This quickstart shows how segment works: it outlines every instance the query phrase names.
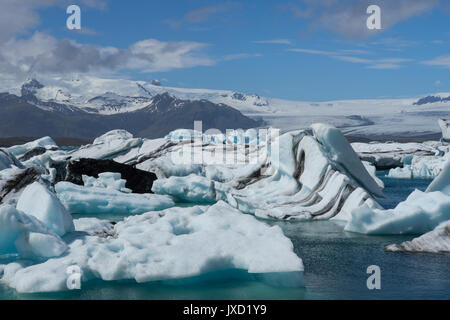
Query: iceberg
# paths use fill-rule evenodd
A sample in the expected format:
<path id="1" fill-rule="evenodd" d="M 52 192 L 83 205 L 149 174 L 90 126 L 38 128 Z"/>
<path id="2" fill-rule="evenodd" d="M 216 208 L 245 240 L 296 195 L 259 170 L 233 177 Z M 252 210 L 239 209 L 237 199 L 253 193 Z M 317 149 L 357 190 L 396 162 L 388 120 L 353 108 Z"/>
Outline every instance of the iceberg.
<path id="1" fill-rule="evenodd" d="M 41 172 L 35 167 L 23 169 L 14 167 L 0 171 L 0 204 L 3 203 L 15 204 L 23 191 L 28 185 L 36 181 L 41 181 Z"/>
<path id="2" fill-rule="evenodd" d="M 199 172 L 195 172 L 156 180 L 153 185 L 152 191 L 158 194 L 167 194 L 187 202 L 211 203 L 222 200 L 243 212 L 270 219 L 344 219 L 349 216 L 349 211 L 366 203 L 370 207 L 380 207 L 373 198 L 373 194 L 382 195 L 382 188 L 366 169 L 341 133 L 336 129 L 323 125 L 314 126 L 317 135 L 311 136 L 305 131 L 291 131 L 273 139 L 270 143 L 259 148 L 249 149 L 246 158 L 258 160 L 250 163 L 236 154 L 237 163 L 230 165 L 205 165 Z M 215 148 L 210 144 L 199 150 Z M 156 161 L 152 160 L 152 165 L 158 165 Z M 179 152 L 174 147 L 172 152 Z M 170 153 L 163 156 L 169 158 Z M 223 148 L 223 144 L 216 147 Z"/>
<path id="3" fill-rule="evenodd" d="M 58 147 L 51 137 L 46 136 L 42 138 L 26 143 L 22 145 L 18 145 L 7 148 L 7 151 L 16 157 L 19 158 L 26 154 L 27 152 L 39 147 L 47 149 L 51 149 L 58 148 Z"/>
<path id="4" fill-rule="evenodd" d="M 97 138 L 91 144 L 83 146 L 76 150 L 69 153 L 72 160 L 84 158 L 101 159 L 110 159 L 126 153 L 133 148 L 142 145 L 142 138 L 133 138 L 132 134 L 124 130 L 112 130 Z"/>
<path id="5" fill-rule="evenodd" d="M 63 256 L 32 265 L 17 263 L 5 265 L 1 281 L 19 292 L 46 292 L 67 290 L 67 268 L 76 265 L 81 269 L 83 282 L 98 278 L 107 281 L 130 279 L 139 283 L 154 281 L 165 281 L 190 278 L 221 270 L 241 270 L 246 271 L 247 276 L 260 278 L 280 285 L 303 286 L 303 262 L 293 251 L 293 245 L 278 226 L 269 226 L 259 221 L 252 216 L 243 214 L 221 201 L 210 207 L 172 208 L 157 212 L 150 212 L 137 216 L 128 217 L 114 226 L 114 236 L 102 237 L 87 235 L 76 235 L 69 242 L 68 252 Z M 226 277 L 227 272 L 219 274 Z"/>
<path id="6" fill-rule="evenodd" d="M 44 186 L 38 182 L 34 182 L 26 187 L 19 198 L 17 204 L 17 209 L 30 216 L 34 216 L 61 237 L 67 233 L 74 231 L 74 227 L 72 218 L 70 214 L 55 195 Z"/>
<path id="7" fill-rule="evenodd" d="M 440 119 L 439 118 L 438 123 L 442 131 L 442 140 L 445 142 L 450 142 L 450 124 L 449 126 L 450 121 L 446 119 Z"/>
<path id="8" fill-rule="evenodd" d="M 39 220 L 20 211 L 10 205 L 2 205 L 0 208 L 0 255 L 4 255 L 19 254 L 21 258 L 38 259 L 56 257 L 62 255 L 68 248 L 65 242 L 55 233 Z"/>
<path id="9" fill-rule="evenodd" d="M 55 185 L 55 190 L 58 197 L 64 206 L 70 213 L 87 214 L 139 214 L 150 211 L 165 209 L 174 206 L 174 202 L 171 197 L 164 195 L 126 193 L 112 189 L 108 189 L 103 187 L 91 187 L 81 186 L 68 182 L 60 182 Z"/>
<path id="10" fill-rule="evenodd" d="M 346 231 L 369 234 L 422 234 L 431 231 L 441 223 L 450 219 L 450 160 L 437 178 L 436 178 L 425 192 L 418 190 L 413 191 L 406 200 L 398 204 L 396 208 L 387 210 L 375 208 L 369 208 L 366 204 L 353 210 L 349 219 L 345 227 Z"/>
<path id="11" fill-rule="evenodd" d="M 394 244 L 386 246 L 385 250 L 392 252 L 420 252 L 433 253 L 450 252 L 450 220 L 439 224 L 434 230 L 427 233 L 410 241 L 407 241 L 400 244 Z"/>
<path id="12" fill-rule="evenodd" d="M 326 151 L 330 159 L 339 165 L 346 172 L 362 186 L 372 194 L 379 197 L 384 197 L 382 189 L 374 180 L 367 171 L 357 155 L 352 148 L 348 141 L 339 130 L 331 126 L 324 124 L 313 124 L 312 127 L 314 135 L 322 145 Z"/>
<path id="13" fill-rule="evenodd" d="M 0 171 L 6 169 L 8 169 L 14 166 L 14 167 L 23 168 L 23 165 L 19 162 L 21 161 L 17 160 L 15 156 L 4 149 L 0 149 Z"/>
<path id="14" fill-rule="evenodd" d="M 450 158 L 450 153 L 446 152 L 443 156 L 413 156 L 411 160 L 410 164 L 405 164 L 403 168 L 399 168 L 391 169 L 388 174 L 388 177 L 395 178 L 400 178 L 411 179 L 413 178 L 430 179 L 437 177 L 444 167 L 446 163 Z"/>
<path id="15" fill-rule="evenodd" d="M 121 179 L 121 174 L 119 173 L 108 172 L 98 173 L 99 178 L 91 177 L 86 175 L 82 175 L 82 179 L 84 183 L 84 186 L 89 187 L 97 187 L 110 189 L 127 193 L 131 193 L 133 191 L 125 187 L 126 181 L 125 179 Z"/>
<path id="16" fill-rule="evenodd" d="M 408 143 L 388 142 L 384 143 L 378 142 L 365 143 L 357 142 L 351 144 L 352 147 L 357 153 L 361 160 L 369 162 L 377 168 L 377 170 L 386 170 L 398 168 L 411 163 L 411 159 L 415 156 L 420 157 L 436 156 L 435 155 L 440 154 L 443 147 L 441 143 L 429 141 L 430 142 L 417 143 L 412 142 Z"/>

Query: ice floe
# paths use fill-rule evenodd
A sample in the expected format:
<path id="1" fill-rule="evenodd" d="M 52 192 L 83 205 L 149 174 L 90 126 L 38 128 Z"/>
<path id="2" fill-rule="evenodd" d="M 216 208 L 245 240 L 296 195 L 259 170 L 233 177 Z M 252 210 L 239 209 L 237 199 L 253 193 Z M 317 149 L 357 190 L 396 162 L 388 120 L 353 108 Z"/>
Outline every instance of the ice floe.
<path id="1" fill-rule="evenodd" d="M 64 253 L 68 248 L 65 242 L 55 233 L 42 222 L 36 218 L 26 214 L 9 205 L 0 205 L 0 255 L 4 255 L 19 254 L 22 258 L 37 259 L 56 257 Z"/>
<path id="2" fill-rule="evenodd" d="M 97 187 L 110 189 L 119 191 L 131 194 L 132 190 L 125 187 L 126 181 L 125 179 L 121 179 L 121 174 L 112 172 L 104 172 L 98 174 L 99 178 L 91 177 L 86 175 L 82 175 L 82 179 L 84 183 L 84 186 L 89 187 Z"/>
<path id="3" fill-rule="evenodd" d="M 166 195 L 142 194 L 127 193 L 102 187 L 93 187 L 81 186 L 68 182 L 60 182 L 55 185 L 55 190 L 59 199 L 66 208 L 71 213 L 87 214 L 91 215 L 100 214 L 119 214 L 123 215 L 132 214 L 140 214 L 148 211 L 159 210 L 171 207 L 175 204 L 172 198 Z"/>
<path id="4" fill-rule="evenodd" d="M 24 155 L 28 152 L 36 148 L 43 147 L 41 148 L 50 149 L 56 148 L 58 147 L 51 137 L 47 136 L 24 144 L 22 145 L 18 145 L 7 148 L 8 152 L 15 156 L 15 157 L 19 158 Z"/>
<path id="5" fill-rule="evenodd" d="M 1 281 L 19 292 L 42 292 L 67 290 L 67 268 L 75 265 L 79 267 L 82 273 L 82 282 L 98 278 L 106 281 L 128 279 L 139 282 L 164 281 L 194 277 L 220 270 L 243 270 L 247 272 L 248 277 L 257 277 L 280 285 L 303 286 L 303 262 L 293 251 L 293 244 L 283 233 L 278 226 L 269 226 L 257 220 L 252 216 L 243 214 L 223 202 L 219 202 L 210 207 L 171 208 L 163 211 L 146 213 L 142 215 L 127 218 L 114 226 L 114 235 L 106 238 L 97 236 L 74 234 L 73 239 L 67 239 L 69 248 L 63 256 L 35 264 L 16 262 L 3 266 L 3 274 Z"/>
<path id="6" fill-rule="evenodd" d="M 61 203 L 57 197 L 44 186 L 38 182 L 34 182 L 26 187 L 19 198 L 17 204 L 17 209 L 31 216 L 35 217 L 60 236 L 62 236 L 67 233 L 74 231 L 74 227 L 71 215 L 70 214 Z"/>
<path id="7" fill-rule="evenodd" d="M 439 118 L 438 123 L 442 131 L 442 140 L 446 142 L 450 142 L 450 121 L 446 119 L 440 119 Z"/>
<path id="8" fill-rule="evenodd" d="M 6 169 L 13 167 L 23 168 L 23 166 L 17 158 L 11 153 L 10 153 L 5 149 L 0 149 L 0 171 Z"/>
<path id="9" fill-rule="evenodd" d="M 406 200 L 400 203 L 393 209 L 386 210 L 374 208 L 370 208 L 366 205 L 354 209 L 344 230 L 355 232 L 369 234 L 422 234 L 431 231 L 441 223 L 450 219 L 450 161 L 448 161 L 444 169 L 425 192 L 416 190 L 410 194 Z"/>
<path id="10" fill-rule="evenodd" d="M 393 252 L 422 252 L 433 253 L 450 252 L 450 220 L 439 224 L 434 230 L 427 233 L 410 241 L 406 241 L 400 244 L 394 244 L 386 246 L 385 250 Z"/>
<path id="11" fill-rule="evenodd" d="M 131 148 L 139 146 L 143 143 L 141 138 L 133 138 L 132 134 L 124 130 L 112 130 L 97 138 L 91 144 L 83 146 L 76 150 L 69 153 L 72 159 L 86 158 L 101 159 L 109 159 L 128 152 Z"/>

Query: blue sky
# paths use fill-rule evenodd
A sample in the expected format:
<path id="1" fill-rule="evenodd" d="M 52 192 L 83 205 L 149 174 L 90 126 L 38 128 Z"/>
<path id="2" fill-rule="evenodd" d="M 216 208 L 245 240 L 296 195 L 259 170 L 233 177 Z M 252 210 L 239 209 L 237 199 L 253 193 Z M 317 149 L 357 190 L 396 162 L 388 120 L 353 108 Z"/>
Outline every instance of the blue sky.
<path id="1" fill-rule="evenodd" d="M 97 1 L 89 0 L 71 1 L 82 9 L 82 31 L 66 29 L 66 5 L 50 0 L 40 0 L 43 4 L 30 7 L 28 13 L 36 18 L 20 29 L 11 31 L 8 35 L 15 46 L 25 42 L 46 43 L 49 50 L 23 60 L 20 65 L 32 60 L 34 70 L 58 72 L 61 67 L 49 68 L 49 61 L 70 60 L 68 44 L 60 45 L 69 38 L 75 49 L 81 48 L 78 56 L 81 62 L 62 69 L 64 73 L 81 72 L 140 80 L 160 79 L 164 85 L 179 87 L 226 89 L 288 99 L 320 101 L 342 99 L 408 97 L 429 93 L 450 91 L 450 4 L 446 1 L 399 0 L 369 1 L 356 0 L 340 1 L 333 0 L 253 1 L 158 1 Z M 365 22 L 368 16 L 365 11 L 369 3 L 381 6 L 382 31 L 367 30 Z M 83 61 L 97 61 L 89 58 L 96 50 L 101 53 L 98 63 L 81 66 Z M 18 61 L 12 61 L 7 67 L 19 66 Z M 46 53 L 48 60 L 38 60 Z M 134 44 L 151 39 L 139 45 Z"/>

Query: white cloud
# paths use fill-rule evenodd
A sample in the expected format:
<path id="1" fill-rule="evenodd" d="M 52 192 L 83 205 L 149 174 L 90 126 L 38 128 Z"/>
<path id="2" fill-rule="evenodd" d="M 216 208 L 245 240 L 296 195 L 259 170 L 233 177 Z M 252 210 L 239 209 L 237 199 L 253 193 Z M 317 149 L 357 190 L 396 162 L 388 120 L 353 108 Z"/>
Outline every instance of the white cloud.
<path id="1" fill-rule="evenodd" d="M 233 54 L 225 55 L 223 58 L 224 61 L 228 61 L 240 59 L 244 59 L 258 57 L 262 56 L 262 54 L 256 53 L 252 54 L 246 53 L 240 53 L 236 54 Z"/>
<path id="2" fill-rule="evenodd" d="M 279 44 L 286 45 L 290 45 L 293 43 L 288 39 L 270 39 L 272 40 L 267 40 L 253 41 L 253 43 L 260 44 Z"/>
<path id="3" fill-rule="evenodd" d="M 380 33 L 403 21 L 430 11 L 440 5 L 440 0 L 393 0 L 389 1 L 379 0 L 301 0 L 296 4 L 290 4 L 286 7 L 298 18 L 308 20 L 310 30 L 318 29 L 327 30 L 340 35 L 353 39 L 363 39 Z M 368 17 L 366 10 L 369 5 L 378 5 L 381 9 L 381 16 L 382 30 L 369 30 L 366 26 L 366 21 Z"/>
<path id="4" fill-rule="evenodd" d="M 439 67 L 450 68 L 450 55 L 446 55 L 444 56 L 440 56 L 433 59 L 431 60 L 421 62 L 426 65 L 435 66 Z"/>
<path id="5" fill-rule="evenodd" d="M 208 45 L 203 43 L 182 41 L 176 42 L 165 42 L 154 39 L 148 39 L 132 44 L 129 48 L 123 49 L 112 47 L 103 47 L 86 44 L 81 44 L 67 39 L 59 40 L 47 34 L 38 32 L 26 40 L 10 40 L 0 48 L 0 72 L 14 74 L 23 77 L 30 73 L 49 74 L 61 74 L 69 72 L 84 72 L 128 70 L 133 69 L 144 73 L 166 71 L 174 69 L 213 65 L 215 61 L 201 54 L 200 51 Z"/>
<path id="6" fill-rule="evenodd" d="M 20 34 L 26 34 L 31 28 L 35 27 L 41 23 L 38 10 L 46 7 L 55 6 L 64 7 L 69 5 L 73 1 L 67 0 L 0 0 L 0 43 L 3 43 L 14 38 Z M 104 9 L 107 4 L 107 0 L 79 0 L 78 4 L 93 8 Z M 63 26 L 66 21 L 62 20 L 61 25 Z"/>
<path id="7" fill-rule="evenodd" d="M 371 53 L 366 51 L 352 50 L 347 50 L 327 51 L 310 49 L 298 48 L 290 49 L 286 51 L 318 55 L 323 55 L 335 59 L 351 63 L 364 64 L 367 68 L 374 69 L 396 69 L 400 68 L 402 63 L 414 61 L 412 59 L 400 58 L 393 58 L 375 59 L 361 58 L 350 54 L 356 54 L 360 53 L 367 54 Z"/>

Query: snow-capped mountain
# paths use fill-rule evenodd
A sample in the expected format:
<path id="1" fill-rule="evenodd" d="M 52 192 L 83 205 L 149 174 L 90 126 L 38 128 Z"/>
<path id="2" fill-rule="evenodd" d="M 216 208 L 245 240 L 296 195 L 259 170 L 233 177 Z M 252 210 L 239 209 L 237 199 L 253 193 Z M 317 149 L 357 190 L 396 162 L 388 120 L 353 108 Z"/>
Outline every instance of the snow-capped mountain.
<path id="1" fill-rule="evenodd" d="M 151 94 L 147 94 L 135 84 L 135 90 L 140 91 L 143 95 L 128 96 L 110 91 L 100 95 L 93 91 L 91 94 L 81 95 L 78 90 L 71 94 L 68 88 L 47 86 L 36 80 L 29 80 L 21 86 L 20 95 L 9 93 L 0 93 L 0 137 L 36 137 L 49 135 L 55 137 L 90 138 L 100 135 L 113 129 L 126 129 L 137 136 L 153 138 L 161 137 L 173 130 L 180 128 L 192 129 L 196 120 L 202 121 L 204 130 L 212 128 L 221 130 L 232 129 L 246 129 L 261 126 L 262 122 L 247 117 L 237 110 L 222 103 L 214 103 L 205 99 L 197 100 L 184 100 L 166 92 Z"/>
<path id="2" fill-rule="evenodd" d="M 71 79 L 46 79 L 46 81 L 30 79 L 21 85 L 20 92 L 22 96 L 35 96 L 42 104 L 55 103 L 68 105 L 79 108 L 89 113 L 112 114 L 134 111 L 144 108 L 151 103 L 153 97 L 165 93 L 184 100 L 208 100 L 214 103 L 226 104 L 244 111 L 255 112 L 262 111 L 269 112 L 269 101 L 255 94 L 250 95 L 237 92 L 222 90 L 185 89 L 179 88 L 165 87 L 156 81 L 148 82 L 113 79 L 103 79 L 87 76 L 81 78 Z"/>
<path id="3" fill-rule="evenodd" d="M 24 97 L 27 102 L 47 111 L 74 112 L 82 111 L 89 114 L 106 115 L 116 115 L 139 111 L 154 112 L 157 104 L 155 97 L 166 94 L 179 101 L 170 107 L 174 109 L 181 100 L 184 105 L 190 101 L 208 101 L 217 105 L 225 105 L 238 110 L 247 117 L 264 120 L 265 124 L 283 130 L 310 128 L 311 123 L 322 122 L 334 125 L 347 134 L 374 138 L 393 137 L 421 137 L 425 136 L 435 138 L 441 133 L 437 122 L 438 118 L 450 118 L 450 93 L 443 93 L 426 96 L 401 99 L 381 99 L 326 101 L 322 102 L 294 101 L 263 97 L 256 94 L 248 94 L 227 90 L 177 88 L 165 86 L 158 81 L 145 82 L 120 79 L 108 79 L 82 75 L 71 78 L 59 78 L 31 79 L 14 87 L 9 83 L 0 88 L 0 92 L 5 91 Z M 147 107 L 154 104 L 153 108 Z"/>

